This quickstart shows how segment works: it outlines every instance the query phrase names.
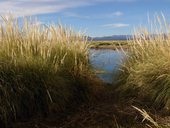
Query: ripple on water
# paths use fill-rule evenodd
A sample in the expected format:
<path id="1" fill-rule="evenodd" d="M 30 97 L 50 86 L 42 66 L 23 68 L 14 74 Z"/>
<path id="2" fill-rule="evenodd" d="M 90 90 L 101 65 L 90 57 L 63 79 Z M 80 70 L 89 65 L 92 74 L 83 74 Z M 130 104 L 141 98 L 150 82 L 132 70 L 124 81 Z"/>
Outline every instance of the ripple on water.
<path id="1" fill-rule="evenodd" d="M 120 65 L 124 59 L 125 57 L 124 53 L 120 51 L 118 51 L 107 49 L 97 49 L 99 50 L 94 49 L 90 49 L 89 53 L 90 59 L 90 63 L 95 70 L 96 70 L 96 74 L 99 78 L 108 83 L 112 83 L 115 79 L 114 78 L 115 74 L 118 70 Z"/>

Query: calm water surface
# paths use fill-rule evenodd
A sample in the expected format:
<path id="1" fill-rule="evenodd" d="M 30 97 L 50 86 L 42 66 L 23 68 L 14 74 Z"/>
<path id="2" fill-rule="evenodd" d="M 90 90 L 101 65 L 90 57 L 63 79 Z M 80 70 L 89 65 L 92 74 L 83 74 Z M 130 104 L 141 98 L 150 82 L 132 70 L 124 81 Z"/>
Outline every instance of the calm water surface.
<path id="1" fill-rule="evenodd" d="M 97 49 L 99 50 L 94 49 L 90 49 L 90 63 L 95 70 L 96 72 L 96 74 L 99 78 L 108 83 L 111 83 L 115 81 L 114 77 L 116 73 L 119 69 L 120 65 L 123 61 L 125 57 L 124 53 L 120 51 L 119 52 L 114 50 L 104 49 Z"/>

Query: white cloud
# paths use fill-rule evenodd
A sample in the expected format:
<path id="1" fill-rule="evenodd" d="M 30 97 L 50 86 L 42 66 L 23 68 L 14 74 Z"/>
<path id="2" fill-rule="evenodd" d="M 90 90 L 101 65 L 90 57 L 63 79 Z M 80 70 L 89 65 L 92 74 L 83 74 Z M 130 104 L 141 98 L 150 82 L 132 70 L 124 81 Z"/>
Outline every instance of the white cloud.
<path id="1" fill-rule="evenodd" d="M 119 23 L 116 23 L 112 24 L 108 24 L 102 25 L 102 27 L 113 28 L 117 28 L 128 27 L 129 25 L 130 24 Z"/>
<path id="2" fill-rule="evenodd" d="M 67 17 L 70 17 L 84 19 L 89 19 L 91 17 L 87 16 L 81 15 L 77 13 L 71 12 L 66 12 L 63 14 Z"/>
<path id="3" fill-rule="evenodd" d="M 90 17 L 90 16 L 80 14 L 73 12 L 67 12 L 61 13 L 66 17 L 70 17 L 82 19 L 102 19 L 109 18 L 118 17 L 124 15 L 124 13 L 120 11 L 114 11 L 116 12 L 106 14 L 94 15 Z"/>
<path id="4" fill-rule="evenodd" d="M 114 12 L 111 14 L 109 15 L 116 16 L 122 16 L 123 14 L 123 12 L 117 11 L 115 12 Z"/>
<path id="5" fill-rule="evenodd" d="M 58 12 L 62 11 L 69 8 L 75 8 L 77 7 L 91 5 L 102 2 L 131 2 L 135 0 L 1 0 L 0 3 L 0 14 L 3 15 L 1 14 L 11 13 L 17 17 L 23 16 L 27 16 L 41 14 L 51 13 Z M 117 15 L 121 15 L 120 11 L 114 14 Z"/>
<path id="6" fill-rule="evenodd" d="M 116 12 L 109 13 L 102 16 L 100 15 L 101 18 L 109 18 L 118 17 L 124 15 L 124 13 L 120 11 L 114 11 Z"/>
<path id="7" fill-rule="evenodd" d="M 73 8 L 89 4 L 83 1 L 79 1 L 75 2 L 76 3 L 66 0 L 47 0 L 39 0 L 35 1 L 31 0 L 19 0 L 13 1 L 15 0 L 9 0 L 7 1 L 0 1 L 0 14 L 12 13 L 13 15 L 17 17 L 24 16 L 28 16 L 32 15 L 43 14 L 50 13 L 59 12 L 65 9 L 69 8 Z"/>

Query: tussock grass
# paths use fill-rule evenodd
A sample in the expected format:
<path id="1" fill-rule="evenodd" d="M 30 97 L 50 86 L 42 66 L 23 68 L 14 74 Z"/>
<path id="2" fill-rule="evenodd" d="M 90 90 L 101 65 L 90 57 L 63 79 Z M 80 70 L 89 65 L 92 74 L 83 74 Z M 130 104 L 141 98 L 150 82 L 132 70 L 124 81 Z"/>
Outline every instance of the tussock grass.
<path id="1" fill-rule="evenodd" d="M 75 79 L 77 79 L 81 76 L 88 72 L 88 46 L 86 42 L 86 38 L 80 34 L 76 33 L 70 29 L 65 28 L 60 25 L 56 26 L 55 25 L 45 26 L 33 24 L 29 21 L 23 18 L 23 26 L 15 19 L 11 17 L 7 19 L 2 17 L 3 21 L 0 26 L 0 121 L 7 124 L 7 121 L 12 120 L 19 118 L 30 117 L 37 114 L 47 115 L 51 111 L 58 112 L 65 109 L 66 105 L 74 100 L 77 95 L 80 101 L 82 95 L 84 95 L 83 91 L 85 87 L 79 87 L 79 83 L 75 84 Z"/>
<path id="2" fill-rule="evenodd" d="M 160 19 L 159 15 L 154 22 L 150 21 L 151 27 L 149 28 L 139 28 L 135 33 L 135 35 L 133 39 L 133 45 L 130 45 L 128 50 L 127 59 L 123 65 L 122 64 L 119 80 L 120 84 L 121 84 L 119 88 L 123 95 L 134 96 L 139 98 L 143 98 L 148 100 L 150 104 L 156 107 L 161 109 L 164 108 L 168 110 L 169 112 L 170 108 L 170 37 L 169 33 L 170 29 L 170 26 L 166 21 L 163 15 Z"/>

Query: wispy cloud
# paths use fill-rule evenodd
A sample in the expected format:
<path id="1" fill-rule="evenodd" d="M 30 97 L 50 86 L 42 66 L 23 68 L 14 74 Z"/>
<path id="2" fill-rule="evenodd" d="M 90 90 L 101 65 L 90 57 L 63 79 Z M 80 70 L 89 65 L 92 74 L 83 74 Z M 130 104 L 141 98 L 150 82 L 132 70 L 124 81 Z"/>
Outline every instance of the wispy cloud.
<path id="1" fill-rule="evenodd" d="M 77 18 L 84 19 L 89 19 L 90 17 L 85 15 L 77 14 L 79 13 L 69 12 L 65 12 L 64 14 L 63 12 L 64 16 L 69 17 Z"/>
<path id="2" fill-rule="evenodd" d="M 70 17 L 82 19 L 102 19 L 109 18 L 118 17 L 124 15 L 124 13 L 120 11 L 115 11 L 115 12 L 103 14 L 98 15 L 94 15 L 90 17 L 90 16 L 80 14 L 73 12 L 67 12 L 61 13 L 66 17 Z"/>
<path id="3" fill-rule="evenodd" d="M 109 13 L 102 16 L 102 15 L 99 17 L 104 18 L 109 18 L 118 17 L 124 15 L 124 13 L 120 11 L 114 11 L 116 12 Z"/>
<path id="4" fill-rule="evenodd" d="M 95 4 L 105 2 L 131 2 L 135 0 L 1 0 L 0 3 L 0 14 L 13 13 L 16 17 L 25 16 L 35 15 L 42 14 L 58 12 L 60 12 L 66 9 L 70 8 L 74 8 L 82 6 L 86 6 Z M 120 15 L 122 14 L 117 12 L 115 15 Z"/>
<path id="5" fill-rule="evenodd" d="M 116 28 L 129 27 L 129 24 L 119 23 L 115 23 L 113 24 L 108 24 L 102 25 L 102 27 L 111 28 Z"/>
<path id="6" fill-rule="evenodd" d="M 39 0 L 35 1 L 31 0 L 20 0 L 12 1 L 14 0 L 10 0 L 6 1 L 1 1 L 0 4 L 0 12 L 1 14 L 12 13 L 17 17 L 24 16 L 28 16 L 32 15 L 43 14 L 50 13 L 59 12 L 65 9 L 69 8 L 73 8 L 81 6 L 85 4 L 87 4 L 82 1 L 80 2 L 76 2 L 76 4 L 69 1 L 65 2 L 60 0 Z"/>
<path id="7" fill-rule="evenodd" d="M 110 16 L 122 16 L 123 14 L 123 12 L 119 11 L 117 11 L 112 13 L 111 12 Z"/>

